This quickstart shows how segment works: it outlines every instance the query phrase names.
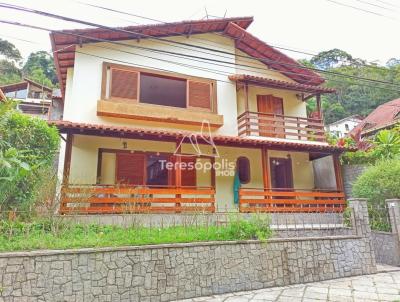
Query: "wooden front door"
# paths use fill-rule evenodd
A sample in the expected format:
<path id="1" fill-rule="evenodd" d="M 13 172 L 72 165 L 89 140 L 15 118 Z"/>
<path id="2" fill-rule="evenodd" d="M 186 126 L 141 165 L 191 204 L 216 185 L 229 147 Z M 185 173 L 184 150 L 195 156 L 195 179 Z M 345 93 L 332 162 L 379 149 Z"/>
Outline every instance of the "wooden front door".
<path id="1" fill-rule="evenodd" d="M 258 118 L 259 136 L 277 137 L 284 138 L 284 130 L 283 113 L 284 115 L 283 106 L 283 99 L 272 95 L 257 95 L 257 104 L 259 113 Z"/>
<path id="2" fill-rule="evenodd" d="M 271 184 L 272 188 L 279 189 L 293 189 L 293 179 L 292 166 L 292 162 L 290 158 L 270 158 L 270 166 Z"/>

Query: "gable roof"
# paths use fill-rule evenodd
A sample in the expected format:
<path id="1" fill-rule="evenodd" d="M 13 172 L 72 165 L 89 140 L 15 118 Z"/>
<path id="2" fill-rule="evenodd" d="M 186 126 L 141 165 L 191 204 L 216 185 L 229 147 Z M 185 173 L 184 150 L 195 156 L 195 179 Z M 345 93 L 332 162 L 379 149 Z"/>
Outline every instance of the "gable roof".
<path id="1" fill-rule="evenodd" d="M 321 76 L 314 72 L 304 68 L 296 61 L 250 34 L 246 30 L 253 20 L 253 17 L 237 17 L 233 18 L 227 18 L 177 22 L 152 25 L 145 25 L 116 28 L 98 28 L 54 31 L 50 35 L 54 56 L 55 64 L 61 88 L 64 93 L 67 69 L 74 66 L 75 54 L 76 46 L 83 43 L 98 42 L 98 39 L 113 41 L 136 39 L 144 39 L 149 36 L 158 37 L 162 37 L 208 33 L 220 33 L 235 40 L 235 44 L 237 48 L 249 55 L 257 58 L 270 68 L 278 71 L 297 82 L 302 84 L 315 85 L 319 85 L 325 81 Z"/>
<path id="2" fill-rule="evenodd" d="M 333 93 L 337 90 L 331 88 L 304 84 L 295 83 L 279 80 L 256 76 L 244 74 L 235 74 L 229 76 L 229 79 L 233 81 L 242 82 L 253 84 L 260 86 L 268 87 L 273 88 L 277 88 L 294 91 L 306 92 L 311 94 L 326 93 Z"/>
<path id="3" fill-rule="evenodd" d="M 52 91 L 52 88 L 50 88 L 34 81 L 29 79 L 30 78 L 24 78 L 23 81 L 15 83 L 8 84 L 0 86 L 1 90 L 5 93 L 22 89 L 24 89 L 26 88 L 28 83 L 29 83 L 37 87 L 39 87 L 50 92 Z"/>
<path id="4" fill-rule="evenodd" d="M 400 121 L 400 98 L 388 102 L 383 104 L 379 106 L 373 111 L 356 127 L 349 133 L 354 134 L 361 131 L 361 133 L 367 132 L 371 132 L 371 130 L 378 130 L 384 128 L 389 125 L 391 125 L 397 121 Z"/>

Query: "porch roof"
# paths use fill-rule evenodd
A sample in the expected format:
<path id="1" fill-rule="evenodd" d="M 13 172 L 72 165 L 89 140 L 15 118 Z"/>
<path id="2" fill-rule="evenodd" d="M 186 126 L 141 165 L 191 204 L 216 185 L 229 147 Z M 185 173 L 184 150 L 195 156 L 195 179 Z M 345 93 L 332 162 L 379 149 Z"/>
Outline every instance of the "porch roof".
<path id="1" fill-rule="evenodd" d="M 262 77 L 244 74 L 235 74 L 229 76 L 229 79 L 233 81 L 253 84 L 255 85 L 273 88 L 276 88 L 288 90 L 304 92 L 313 94 L 324 93 L 333 93 L 337 90 L 330 88 L 325 87 L 303 84 L 290 82 Z"/>
<path id="2" fill-rule="evenodd" d="M 204 144 L 211 139 L 209 136 L 198 133 L 194 133 L 186 131 L 161 130 L 121 126 L 115 126 L 100 124 L 92 124 L 66 121 L 62 120 L 54 121 L 48 121 L 48 123 L 57 127 L 61 133 L 69 133 L 76 134 L 100 136 L 123 137 L 129 139 L 149 139 L 163 141 L 175 141 L 184 139 L 185 137 L 193 139 L 195 136 L 199 141 L 197 142 Z M 321 143 L 288 141 L 278 141 L 264 137 L 246 137 L 230 136 L 214 135 L 211 140 L 217 145 L 244 147 L 257 147 L 265 146 L 270 148 L 279 150 L 330 153 L 340 153 L 351 149 L 339 146 L 333 146 Z"/>

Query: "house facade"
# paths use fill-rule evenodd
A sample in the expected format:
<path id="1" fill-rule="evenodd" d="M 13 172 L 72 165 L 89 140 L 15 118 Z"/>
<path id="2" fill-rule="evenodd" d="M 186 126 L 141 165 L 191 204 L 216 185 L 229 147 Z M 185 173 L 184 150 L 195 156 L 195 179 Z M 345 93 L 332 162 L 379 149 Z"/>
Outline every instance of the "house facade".
<path id="1" fill-rule="evenodd" d="M 60 154 L 59 173 L 63 179 L 60 212 L 64 214 L 163 213 L 208 213 L 234 211 L 247 212 L 313 212 L 342 211 L 345 203 L 339 164 L 339 156 L 343 148 L 328 145 L 325 140 L 320 103 L 321 94 L 335 92 L 322 86 L 323 78 L 250 34 L 246 29 L 254 19 L 250 17 L 169 23 L 158 25 L 72 30 L 51 33 L 51 37 L 57 70 L 64 99 L 63 120 L 50 122 L 58 127 L 64 138 Z M 330 156 L 335 180 L 335 187 L 321 187 L 315 179 L 313 161 Z M 318 111 L 311 118 L 307 117 L 305 100 L 316 96 Z"/>
<path id="2" fill-rule="evenodd" d="M 363 119 L 359 116 L 357 115 L 353 115 L 337 121 L 327 125 L 325 126 L 326 131 L 339 138 L 343 138 L 347 136 L 357 125 L 361 123 Z"/>

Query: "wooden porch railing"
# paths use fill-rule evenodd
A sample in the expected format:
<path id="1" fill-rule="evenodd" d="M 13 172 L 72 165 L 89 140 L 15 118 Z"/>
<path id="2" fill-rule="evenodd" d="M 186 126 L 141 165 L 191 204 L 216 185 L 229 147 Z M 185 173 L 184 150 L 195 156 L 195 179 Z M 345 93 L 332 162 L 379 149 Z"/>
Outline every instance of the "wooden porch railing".
<path id="1" fill-rule="evenodd" d="M 325 141 L 325 132 L 322 120 L 317 118 L 309 118 L 297 117 L 282 115 L 247 111 L 238 116 L 238 126 L 239 136 L 261 136 L 293 139 L 315 141 Z"/>
<path id="2" fill-rule="evenodd" d="M 346 207 L 345 196 L 343 192 L 337 191 L 298 190 L 294 189 L 290 190 L 286 189 L 259 189 L 243 188 L 239 190 L 239 211 L 245 213 L 254 213 L 258 212 L 263 213 L 267 212 L 276 213 L 292 212 L 305 213 L 320 213 L 343 212 Z"/>
<path id="3" fill-rule="evenodd" d="M 215 189 L 211 187 L 183 187 L 179 188 L 170 186 L 158 187 L 146 186 L 147 187 L 130 186 L 79 185 L 67 185 L 62 188 L 62 196 L 60 210 L 60 214 L 113 214 L 136 213 L 211 213 L 215 212 Z"/>

